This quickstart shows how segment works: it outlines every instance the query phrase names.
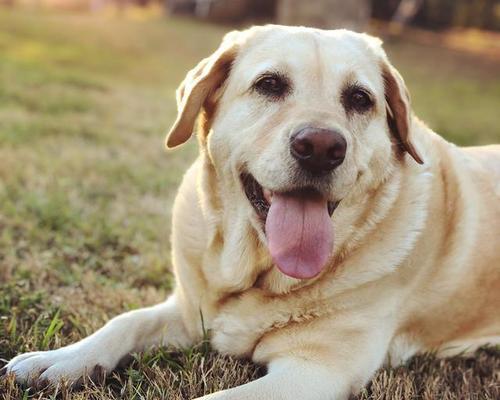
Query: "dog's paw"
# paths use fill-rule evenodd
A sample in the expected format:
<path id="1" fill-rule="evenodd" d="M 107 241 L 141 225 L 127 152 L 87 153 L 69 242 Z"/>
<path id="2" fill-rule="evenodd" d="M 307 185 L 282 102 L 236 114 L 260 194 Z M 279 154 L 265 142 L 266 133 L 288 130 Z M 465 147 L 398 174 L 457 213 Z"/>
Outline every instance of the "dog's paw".
<path id="1" fill-rule="evenodd" d="M 42 386 L 53 385 L 58 383 L 64 381 L 71 385 L 75 385 L 79 383 L 83 377 L 89 376 L 94 379 L 101 379 L 107 372 L 111 371 L 114 367 L 113 363 L 107 358 L 105 352 L 100 354 L 94 350 L 88 351 L 85 347 L 74 344 L 57 350 L 38 352 L 32 352 L 19 355 L 14 358 L 4 367 L 6 373 L 15 375 L 16 381 L 25 384 L 32 386 Z"/>
<path id="2" fill-rule="evenodd" d="M 257 332 L 247 328 L 239 319 L 232 316 L 225 315 L 221 315 L 213 322 L 212 331 L 212 338 L 211 342 L 215 349 L 224 354 L 229 354 L 234 356 L 245 357 L 250 356 L 255 344 L 261 335 Z"/>
<path id="3" fill-rule="evenodd" d="M 250 356 L 258 340 L 269 328 L 269 321 L 258 311 L 262 309 L 257 299 L 248 295 L 242 295 L 238 300 L 227 304 L 221 312 L 212 323 L 212 343 L 215 348 L 222 353 L 237 356 Z"/>

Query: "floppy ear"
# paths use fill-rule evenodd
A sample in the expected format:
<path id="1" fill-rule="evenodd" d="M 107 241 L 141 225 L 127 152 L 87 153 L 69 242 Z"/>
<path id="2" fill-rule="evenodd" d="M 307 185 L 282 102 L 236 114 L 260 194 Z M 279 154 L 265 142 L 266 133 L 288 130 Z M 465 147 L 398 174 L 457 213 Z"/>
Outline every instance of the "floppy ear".
<path id="1" fill-rule="evenodd" d="M 228 74 L 236 54 L 237 47 L 234 40 L 234 34 L 226 36 L 222 44 L 216 52 L 209 57 L 202 60 L 195 68 L 188 72 L 186 77 L 179 87 L 176 94 L 178 113 L 177 118 L 166 138 L 166 148 L 172 148 L 182 144 L 188 140 L 192 134 L 197 117 L 201 110 L 206 100 L 222 85 Z"/>
<path id="2" fill-rule="evenodd" d="M 387 118 L 389 127 L 402 149 L 410 154 L 417 163 L 423 164 L 423 160 L 418 153 L 411 140 L 410 123 L 410 116 L 411 114 L 409 94 L 402 78 L 398 71 L 391 65 L 385 61 L 382 66 L 382 72 L 385 88 L 385 94 L 387 110 Z"/>

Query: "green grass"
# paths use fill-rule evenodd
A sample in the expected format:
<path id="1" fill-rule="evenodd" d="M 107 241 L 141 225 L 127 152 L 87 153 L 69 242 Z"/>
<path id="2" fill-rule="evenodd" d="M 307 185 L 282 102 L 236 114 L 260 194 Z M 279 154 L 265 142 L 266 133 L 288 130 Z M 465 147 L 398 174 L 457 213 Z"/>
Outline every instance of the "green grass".
<path id="1" fill-rule="evenodd" d="M 163 149 L 163 135 L 175 116 L 174 91 L 188 69 L 214 49 L 226 29 L 186 20 L 157 18 L 143 22 L 83 15 L 16 12 L 0 8 L 0 359 L 6 361 L 20 352 L 60 347 L 86 336 L 111 317 L 123 311 L 162 301 L 170 293 L 172 282 L 169 253 L 170 207 L 182 174 L 196 154 L 196 146 L 191 144 L 168 154 Z M 388 43 L 388 51 L 408 82 L 417 114 L 447 138 L 460 144 L 499 142 L 498 107 L 500 92 L 499 66 L 470 56 L 414 43 Z M 184 351 L 168 349 L 137 356 L 131 364 L 109 379 L 105 386 L 88 383 L 84 390 L 72 394 L 73 398 L 186 398 L 242 383 L 263 373 L 249 363 L 215 355 L 203 344 Z M 16 386 L 10 381 L 0 381 L 0 398 L 48 398 L 51 394 L 36 394 Z M 371 386 L 372 392 L 413 374 L 411 369 L 384 371 Z M 434 379 L 439 361 L 431 361 L 427 378 Z M 58 395 L 68 399 L 69 390 L 63 387 Z M 492 366 L 481 371 L 499 370 L 494 360 Z M 480 372 L 473 376 L 483 382 Z"/>

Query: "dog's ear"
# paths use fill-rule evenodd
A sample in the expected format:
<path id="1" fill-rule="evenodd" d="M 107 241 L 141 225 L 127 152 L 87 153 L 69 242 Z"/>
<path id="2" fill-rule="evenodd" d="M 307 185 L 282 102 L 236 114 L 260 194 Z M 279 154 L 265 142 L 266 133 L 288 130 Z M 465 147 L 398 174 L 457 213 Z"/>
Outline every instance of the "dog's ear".
<path id="1" fill-rule="evenodd" d="M 177 118 L 175 122 L 167 136 L 165 143 L 167 148 L 173 148 L 184 143 L 189 139 L 193 132 L 196 120 L 204 104 L 210 96 L 222 85 L 228 74 L 237 52 L 236 32 L 230 32 L 224 39 L 220 47 L 209 57 L 202 60 L 195 68 L 188 72 L 186 77 L 179 87 L 176 93 L 178 112 Z"/>
<path id="2" fill-rule="evenodd" d="M 417 163 L 423 164 L 423 160 L 417 151 L 411 139 L 410 117 L 411 117 L 410 99 L 409 94 L 402 77 L 396 69 L 385 59 L 382 65 L 382 72 L 385 88 L 385 94 L 388 125 L 398 144 L 404 151 L 408 152 Z"/>

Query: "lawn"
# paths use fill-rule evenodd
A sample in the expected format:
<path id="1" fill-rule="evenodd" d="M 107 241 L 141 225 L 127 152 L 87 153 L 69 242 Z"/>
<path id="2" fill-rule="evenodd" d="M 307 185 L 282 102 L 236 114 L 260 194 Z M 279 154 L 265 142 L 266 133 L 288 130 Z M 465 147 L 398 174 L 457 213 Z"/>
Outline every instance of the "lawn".
<path id="1" fill-rule="evenodd" d="M 179 19 L 156 18 L 145 21 L 82 15 L 11 11 L 0 8 L 0 366 L 19 352 L 57 348 L 88 335 L 116 314 L 164 300 L 172 287 L 169 252 L 170 207 L 183 172 L 197 153 L 194 142 L 175 152 L 164 152 L 163 136 L 175 116 L 174 90 L 186 71 L 215 48 L 226 28 Z M 417 114 L 447 138 L 459 144 L 500 142 L 498 107 L 500 98 L 499 63 L 437 47 L 429 48 L 410 41 L 388 43 L 388 52 L 408 82 Z M 165 349 L 138 355 L 103 384 L 88 382 L 79 392 L 60 387 L 58 394 L 63 398 L 86 399 L 185 399 L 240 384 L 261 375 L 264 370 L 248 362 L 215 355 L 205 342 L 186 350 Z M 360 399 L 499 399 L 500 351 L 489 349 L 479 352 L 475 358 L 440 361 L 428 356 L 414 358 L 408 366 L 381 371 Z M 55 392 L 35 392 L 15 385 L 11 379 L 0 379 L 0 399 L 56 398 Z"/>

